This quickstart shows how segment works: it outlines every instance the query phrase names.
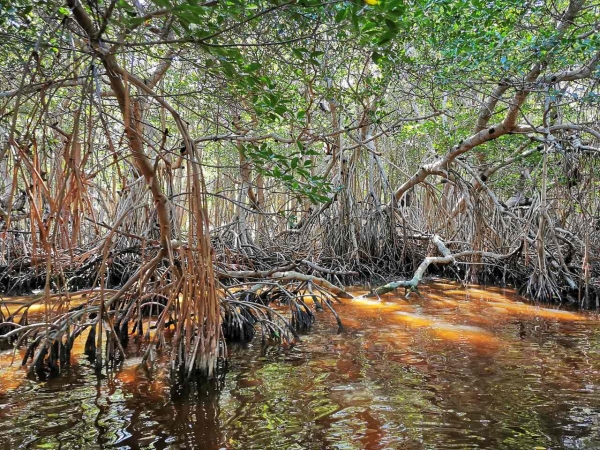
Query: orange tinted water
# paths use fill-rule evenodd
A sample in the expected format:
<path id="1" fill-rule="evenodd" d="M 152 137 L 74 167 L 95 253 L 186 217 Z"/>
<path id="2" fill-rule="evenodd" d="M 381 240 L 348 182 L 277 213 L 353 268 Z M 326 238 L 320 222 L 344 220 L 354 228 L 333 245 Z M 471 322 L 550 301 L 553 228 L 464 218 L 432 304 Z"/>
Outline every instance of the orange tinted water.
<path id="1" fill-rule="evenodd" d="M 458 284 L 437 282 L 422 287 L 423 298 L 412 296 L 406 301 L 401 292 L 376 299 L 357 298 L 336 306 L 347 330 L 339 335 L 328 312 L 318 313 L 318 323 L 296 348 L 286 351 L 273 349 L 263 356 L 257 344 L 234 348 L 228 374 L 218 385 L 202 386 L 172 397 L 163 370 L 151 376 L 138 368 L 139 358 L 130 358 L 120 370 L 96 376 L 86 358 L 74 356 L 71 367 L 59 378 L 43 382 L 24 379 L 22 371 L 8 366 L 8 353 L 0 354 L 0 448 L 59 448 L 336 449 L 490 448 L 494 449 L 573 448 L 600 448 L 600 322 L 595 314 L 582 314 L 530 305 L 510 291 L 494 288 L 461 288 Z"/>

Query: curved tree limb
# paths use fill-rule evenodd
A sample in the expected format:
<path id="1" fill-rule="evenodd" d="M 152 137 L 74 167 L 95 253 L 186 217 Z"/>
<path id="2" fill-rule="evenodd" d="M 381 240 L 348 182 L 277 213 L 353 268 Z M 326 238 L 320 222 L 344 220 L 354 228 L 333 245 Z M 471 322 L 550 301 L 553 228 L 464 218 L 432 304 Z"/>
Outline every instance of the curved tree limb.
<path id="1" fill-rule="evenodd" d="M 476 255 L 497 259 L 505 259 L 509 258 L 519 251 L 521 247 L 508 254 L 504 255 L 481 251 L 466 251 L 454 254 L 447 248 L 444 242 L 439 235 L 434 235 L 429 239 L 437 248 L 437 249 L 443 256 L 429 256 L 424 259 L 419 266 L 410 280 L 404 280 L 392 282 L 378 288 L 371 294 L 367 296 L 373 297 L 385 294 L 393 291 L 400 287 L 408 288 L 412 291 L 418 292 L 417 288 L 428 268 L 432 264 L 446 265 L 455 263 L 457 258 Z"/>
<path id="2" fill-rule="evenodd" d="M 285 271 L 283 272 L 277 272 L 272 275 L 272 278 L 282 281 L 298 280 L 299 281 L 309 281 L 315 284 L 323 287 L 329 290 L 334 294 L 339 297 L 344 298 L 354 298 L 344 290 L 334 285 L 328 281 L 322 278 L 317 277 L 310 275 L 303 274 L 299 272 L 293 271 Z"/>

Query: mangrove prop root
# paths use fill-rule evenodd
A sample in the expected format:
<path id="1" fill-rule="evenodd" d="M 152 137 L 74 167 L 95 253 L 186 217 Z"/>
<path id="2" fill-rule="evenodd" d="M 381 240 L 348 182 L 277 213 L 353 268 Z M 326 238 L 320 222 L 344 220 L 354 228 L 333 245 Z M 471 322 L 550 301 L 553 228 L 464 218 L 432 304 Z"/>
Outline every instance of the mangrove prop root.
<path id="1" fill-rule="evenodd" d="M 344 290 L 334 285 L 328 281 L 322 278 L 317 277 L 310 275 L 303 274 L 299 272 L 293 271 L 288 271 L 284 272 L 277 272 L 273 273 L 272 278 L 279 281 L 289 281 L 293 280 L 304 281 L 309 281 L 315 284 L 323 287 L 331 291 L 335 295 L 341 298 L 352 299 L 350 298 L 354 298 Z"/>

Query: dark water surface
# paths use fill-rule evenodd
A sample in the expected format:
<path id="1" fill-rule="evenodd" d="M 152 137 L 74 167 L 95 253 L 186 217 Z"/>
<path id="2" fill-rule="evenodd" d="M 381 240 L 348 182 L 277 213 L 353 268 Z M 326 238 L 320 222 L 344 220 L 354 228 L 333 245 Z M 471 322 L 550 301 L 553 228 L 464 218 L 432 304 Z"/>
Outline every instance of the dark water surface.
<path id="1" fill-rule="evenodd" d="M 465 290 L 454 284 L 433 283 L 423 287 L 424 297 L 406 300 L 400 295 L 387 295 L 381 300 L 350 300 L 336 307 L 348 331 L 338 335 L 329 313 L 320 313 L 312 332 L 294 350 L 273 350 L 263 357 L 258 345 L 234 350 L 229 372 L 219 386 L 204 386 L 173 398 L 161 372 L 151 377 L 136 368 L 140 359 L 129 359 L 120 370 L 97 376 L 84 356 L 75 356 L 72 366 L 58 378 L 43 382 L 25 379 L 17 363 L 9 368 L 11 353 L 0 353 L 0 449 L 32 448 L 91 449 L 99 448 L 270 449 L 563 449 L 600 449 L 600 323 L 598 317 L 530 306 L 510 292 L 495 288 Z"/>

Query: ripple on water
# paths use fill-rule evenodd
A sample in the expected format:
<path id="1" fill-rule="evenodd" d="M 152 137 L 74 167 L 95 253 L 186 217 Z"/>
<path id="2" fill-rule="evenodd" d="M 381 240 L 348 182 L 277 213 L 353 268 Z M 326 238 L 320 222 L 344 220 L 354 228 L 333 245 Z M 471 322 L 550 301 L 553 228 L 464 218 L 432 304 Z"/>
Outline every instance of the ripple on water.
<path id="1" fill-rule="evenodd" d="M 529 305 L 509 291 L 498 289 L 464 289 L 453 283 L 444 285 L 433 283 L 423 287 L 423 298 L 387 294 L 383 300 L 359 298 L 337 306 L 342 319 L 347 318 L 346 333 L 338 335 L 330 315 L 320 312 L 315 327 L 295 349 L 261 355 L 258 344 L 236 349 L 221 390 L 203 386 L 177 398 L 170 398 L 164 370 L 151 377 L 137 368 L 140 359 L 130 359 L 120 371 L 96 376 L 86 359 L 74 358 L 75 364 L 59 378 L 40 383 L 24 378 L 18 368 L 8 368 L 4 351 L 0 356 L 0 448 L 11 448 L 86 448 L 311 449 L 447 449 L 492 448 L 496 449 L 547 448 L 600 448 L 600 326 L 596 317 Z"/>

